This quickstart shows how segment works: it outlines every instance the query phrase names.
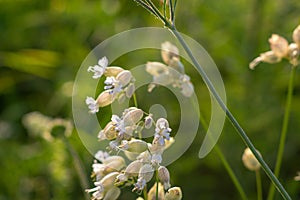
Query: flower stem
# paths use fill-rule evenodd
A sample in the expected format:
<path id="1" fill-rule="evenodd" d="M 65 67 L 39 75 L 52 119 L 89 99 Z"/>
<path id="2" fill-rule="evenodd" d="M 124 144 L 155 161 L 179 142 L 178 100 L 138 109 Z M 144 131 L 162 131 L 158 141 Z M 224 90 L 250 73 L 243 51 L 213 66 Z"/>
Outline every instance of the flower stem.
<path id="1" fill-rule="evenodd" d="M 263 199 L 262 194 L 262 188 L 261 177 L 260 170 L 256 170 L 255 172 L 256 174 L 256 178 L 257 192 L 257 200 L 261 200 Z"/>
<path id="2" fill-rule="evenodd" d="M 201 66 L 196 59 L 185 41 L 181 35 L 177 30 L 174 24 L 166 24 L 165 26 L 172 32 L 181 44 L 190 58 L 194 65 L 195 65 L 204 81 L 212 94 L 218 103 L 219 105 L 226 114 L 227 117 L 230 121 L 244 142 L 250 149 L 257 159 L 261 165 L 263 169 L 271 180 L 281 194 L 284 199 L 288 200 L 292 199 L 291 198 L 279 181 L 277 178 L 263 159 L 257 152 L 254 146 L 243 129 L 224 103 L 216 90 L 210 80 Z"/>
<path id="3" fill-rule="evenodd" d="M 235 186 L 240 194 L 240 195 L 243 200 L 247 200 L 248 199 L 243 189 L 243 188 L 240 183 L 232 169 L 223 153 L 218 144 L 217 143 L 214 147 L 214 151 L 215 150 L 217 154 L 220 158 L 223 164 Z M 200 117 L 200 121 L 204 129 L 207 130 L 208 128 L 208 127 L 207 123 L 203 117 Z"/>
<path id="4" fill-rule="evenodd" d="M 136 94 L 134 92 L 133 97 L 134 105 L 137 109 L 138 106 Z"/>
<path id="5" fill-rule="evenodd" d="M 289 120 L 290 116 L 291 106 L 293 94 L 294 82 L 296 71 L 296 67 L 292 67 L 292 70 L 290 76 L 288 88 L 288 91 L 286 99 L 285 111 L 284 116 L 282 128 L 281 132 L 279 145 L 276 162 L 275 166 L 275 170 L 274 172 L 275 176 L 279 176 L 284 151 L 286 138 L 287 134 Z M 272 185 L 271 184 L 269 191 L 268 198 L 266 199 L 271 200 L 272 200 L 274 196 L 275 190 L 274 186 Z"/>
<path id="6" fill-rule="evenodd" d="M 144 200 L 148 200 L 147 187 L 145 186 L 143 190 L 143 192 Z"/>
<path id="7" fill-rule="evenodd" d="M 158 192 L 159 184 L 158 171 L 157 169 L 156 172 L 156 200 L 158 200 L 158 196 L 159 196 L 158 194 L 159 190 Z"/>

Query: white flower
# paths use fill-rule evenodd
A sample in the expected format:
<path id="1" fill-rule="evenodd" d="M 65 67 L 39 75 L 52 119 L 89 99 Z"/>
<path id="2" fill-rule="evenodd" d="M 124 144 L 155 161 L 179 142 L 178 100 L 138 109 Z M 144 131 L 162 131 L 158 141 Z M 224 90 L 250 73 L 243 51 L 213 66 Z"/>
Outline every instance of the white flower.
<path id="1" fill-rule="evenodd" d="M 171 129 L 169 128 L 169 124 L 167 120 L 164 118 L 159 118 L 156 123 L 155 134 L 155 138 L 157 138 L 160 145 L 164 145 L 165 143 L 164 139 L 170 140 L 168 139 L 170 139 L 170 135 Z"/>
<path id="2" fill-rule="evenodd" d="M 109 157 L 109 154 L 106 152 L 100 150 L 95 154 L 95 158 L 101 162 L 102 162 L 107 158 Z"/>
<path id="3" fill-rule="evenodd" d="M 94 114 L 98 112 L 99 110 L 99 106 L 96 100 L 91 97 L 87 97 L 85 102 L 87 102 L 85 103 L 89 106 L 87 107 L 91 110 L 89 112 Z"/>
<path id="4" fill-rule="evenodd" d="M 105 71 L 107 66 L 108 66 L 108 60 L 104 55 L 104 57 L 98 60 L 98 65 L 90 66 L 87 71 L 89 72 L 93 72 L 94 73 L 93 78 L 95 79 L 99 78 L 103 75 Z"/>

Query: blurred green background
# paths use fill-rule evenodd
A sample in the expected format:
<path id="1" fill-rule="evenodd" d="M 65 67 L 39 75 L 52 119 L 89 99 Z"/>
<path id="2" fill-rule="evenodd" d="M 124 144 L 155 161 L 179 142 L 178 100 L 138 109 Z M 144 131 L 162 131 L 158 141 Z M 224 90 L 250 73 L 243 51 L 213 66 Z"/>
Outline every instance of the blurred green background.
<path id="1" fill-rule="evenodd" d="M 70 143 L 82 160 L 85 173 L 90 176 L 93 158 L 82 144 L 75 129 L 67 142 L 62 137 L 56 137 L 51 141 L 45 140 L 41 133 L 32 134 L 22 123 L 22 119 L 25 114 L 34 111 L 38 111 L 50 117 L 72 119 L 71 100 L 73 82 L 80 64 L 94 47 L 107 38 L 119 32 L 138 27 L 161 26 L 160 22 L 130 0 L 76 0 L 72 1 L 60 0 L 0 0 L 0 146 L 0 200 L 13 199 L 84 199 L 84 193 L 69 150 L 66 145 Z M 300 23 L 300 0 L 249 0 L 231 1 L 191 0 L 187 1 L 179 0 L 177 10 L 177 26 L 180 31 L 194 38 L 207 50 L 218 66 L 225 83 L 229 107 L 249 135 L 255 145 L 270 166 L 274 166 L 284 109 L 290 66 L 287 60 L 275 65 L 260 64 L 255 71 L 249 70 L 248 63 L 261 52 L 269 49 L 267 39 L 275 32 L 291 41 L 292 30 Z M 197 137 L 187 152 L 179 159 L 168 167 L 171 174 L 171 184 L 181 186 L 184 194 L 184 199 L 241 199 L 215 151 L 204 159 L 198 160 L 198 153 L 203 137 L 203 129 L 200 128 Z M 293 178 L 300 169 L 300 83 L 298 70 L 296 80 L 290 123 L 280 179 L 293 199 L 300 199 L 300 182 L 295 182 Z M 245 146 L 229 122 L 226 122 L 219 144 L 251 200 L 256 198 L 255 175 L 243 167 L 241 157 Z M 196 75 L 195 70 L 190 67 L 186 71 L 191 77 L 200 100 L 202 114 L 208 119 L 210 115 L 210 101 L 208 92 L 200 77 Z M 151 54 L 151 58 L 145 53 L 136 62 L 142 64 L 150 60 L 160 60 L 159 54 Z M 263 173 L 263 191 L 266 196 L 270 182 Z M 135 195 L 125 190 L 119 199 L 134 199 Z M 124 57 L 119 65 L 125 66 L 131 62 Z M 89 178 L 89 188 L 94 186 Z M 176 120 L 170 124 L 177 127 Z M 173 105 L 171 97 L 167 103 Z M 282 199 L 277 192 L 276 199 Z M 103 118 L 109 119 L 109 114 Z"/>

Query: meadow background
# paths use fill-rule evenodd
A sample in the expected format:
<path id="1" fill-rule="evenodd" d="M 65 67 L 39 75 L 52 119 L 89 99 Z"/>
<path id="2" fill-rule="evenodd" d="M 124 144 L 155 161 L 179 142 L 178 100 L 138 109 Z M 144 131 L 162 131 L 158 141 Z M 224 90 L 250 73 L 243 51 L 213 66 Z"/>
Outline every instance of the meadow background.
<path id="1" fill-rule="evenodd" d="M 64 142 L 58 137 L 51 142 L 27 130 L 21 121 L 25 114 L 37 110 L 47 116 L 72 119 L 71 99 L 73 82 L 77 71 L 88 53 L 97 45 L 112 35 L 133 28 L 153 26 L 161 27 L 161 23 L 130 0 L 76 0 L 72 1 L 60 0 L 0 0 L 0 156 L 0 200 L 17 199 L 55 199 L 64 200 L 85 198 L 70 154 Z M 196 39 L 207 51 L 216 63 L 222 75 L 226 87 L 228 106 L 249 135 L 256 147 L 262 154 L 269 165 L 274 166 L 284 110 L 290 67 L 288 61 L 272 65 L 262 63 L 252 72 L 248 67 L 248 63 L 261 52 L 269 50 L 267 39 L 274 33 L 280 34 L 291 41 L 292 30 L 300 23 L 300 0 L 249 0 L 231 1 L 191 0 L 187 1 L 179 0 L 177 10 L 177 26 L 180 31 Z M 168 167 L 171 173 L 171 184 L 181 186 L 185 199 L 241 199 L 238 193 L 216 153 L 212 151 L 205 159 L 198 159 L 198 153 L 203 137 L 203 130 L 200 126 L 199 133 L 192 145 L 182 157 Z M 293 199 L 300 199 L 300 184 L 293 179 L 300 167 L 300 73 L 298 69 L 296 79 L 291 117 L 280 179 Z M 255 174 L 244 168 L 241 158 L 245 145 L 227 120 L 218 144 L 227 158 L 250 199 L 256 199 Z M 190 75 L 200 101 L 202 115 L 208 120 L 210 114 L 210 98 L 204 83 L 192 67 L 187 66 L 186 72 Z M 68 140 L 83 161 L 85 173 L 89 176 L 93 157 L 82 144 L 75 129 Z M 133 56 L 125 56 L 115 63 L 122 66 L 130 66 L 134 63 L 142 64 L 150 60 L 161 60 L 159 52 L 146 52 Z M 176 107 L 176 101 L 172 101 L 172 95 L 159 88 L 155 93 L 164 95 L 166 105 Z M 270 182 L 263 173 L 263 192 L 266 197 Z M 179 113 L 171 115 L 171 125 L 176 129 Z M 134 199 L 135 195 L 131 194 L 128 189 L 119 199 Z M 144 91 L 138 91 L 138 99 L 140 94 L 141 102 L 151 104 L 151 98 L 142 98 Z M 93 182 L 88 178 L 90 188 Z M 282 199 L 277 192 L 276 199 Z M 109 113 L 103 119 L 108 120 Z"/>

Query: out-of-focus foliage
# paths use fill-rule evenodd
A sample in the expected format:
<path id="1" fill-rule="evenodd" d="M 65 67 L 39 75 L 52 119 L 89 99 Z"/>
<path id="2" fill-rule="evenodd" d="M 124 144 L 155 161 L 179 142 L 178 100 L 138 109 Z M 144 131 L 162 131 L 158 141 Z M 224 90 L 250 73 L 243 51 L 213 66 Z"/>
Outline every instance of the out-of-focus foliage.
<path id="1" fill-rule="evenodd" d="M 54 117 L 72 118 L 71 105 L 72 85 L 77 70 L 89 51 L 102 41 L 116 33 L 133 28 L 148 26 L 162 26 L 159 22 L 130 0 L 77 0 L 73 1 L 59 0 L 0 0 L 0 146 L 0 167 L 1 171 L 0 186 L 0 200 L 11 199 L 84 199 L 84 194 L 70 154 L 64 142 L 58 138 L 50 142 L 27 132 L 21 122 L 26 113 L 37 110 L 46 115 Z M 194 38 L 205 48 L 215 61 L 222 75 L 226 88 L 229 107 L 245 129 L 256 146 L 270 165 L 274 166 L 284 108 L 287 85 L 290 67 L 287 61 L 274 65 L 262 64 L 254 71 L 248 70 L 248 63 L 261 52 L 268 50 L 268 39 L 272 33 L 277 33 L 291 40 L 292 31 L 300 22 L 300 0 L 263 0 L 218 1 L 204 0 L 179 0 L 176 15 L 178 30 Z M 204 159 L 199 160 L 197 154 L 204 135 L 200 127 L 199 133 L 193 144 L 181 158 L 168 167 L 172 175 L 171 184 L 181 186 L 186 199 L 239 199 L 239 195 L 220 161 L 214 152 Z M 294 200 L 300 197 L 299 183 L 292 179 L 300 168 L 300 84 L 298 71 L 293 101 L 291 120 L 280 178 Z M 255 175 L 244 168 L 241 159 L 245 146 L 229 123 L 226 123 L 219 144 L 250 198 L 255 198 Z M 200 100 L 202 114 L 208 119 L 210 115 L 210 99 L 205 86 L 193 68 L 189 67 L 186 73 L 190 75 Z M 86 151 L 75 130 L 69 140 L 83 161 L 86 173 L 90 174 L 93 157 Z M 141 64 L 151 60 L 160 59 L 158 54 L 146 52 L 131 61 L 125 56 L 120 59 L 119 65 L 126 66 L 128 62 Z M 263 175 L 263 191 L 266 196 L 270 181 Z M 151 104 L 151 95 L 143 95 L 141 90 L 140 101 Z M 177 102 L 170 99 L 163 102 L 171 109 L 176 108 Z M 172 126 L 176 127 L 179 115 L 169 115 Z M 129 190 L 123 194 L 120 199 L 134 199 Z M 158 88 L 155 95 L 160 95 L 165 90 Z"/>

